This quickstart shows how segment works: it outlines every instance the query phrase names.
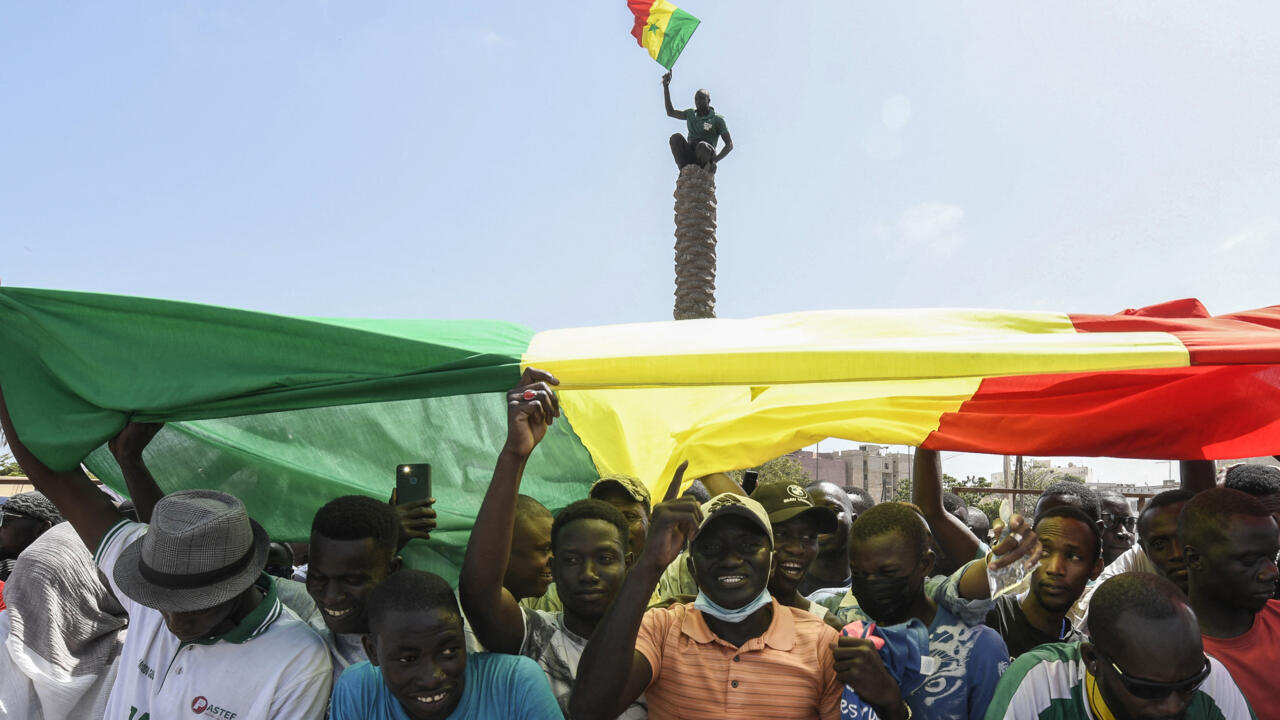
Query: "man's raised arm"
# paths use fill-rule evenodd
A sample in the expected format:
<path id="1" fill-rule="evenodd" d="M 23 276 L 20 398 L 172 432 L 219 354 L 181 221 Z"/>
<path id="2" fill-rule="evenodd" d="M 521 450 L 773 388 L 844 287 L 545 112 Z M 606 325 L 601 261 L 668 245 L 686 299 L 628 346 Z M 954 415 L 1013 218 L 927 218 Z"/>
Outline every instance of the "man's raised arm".
<path id="1" fill-rule="evenodd" d="M 479 641 L 488 650 L 510 654 L 519 653 L 524 637 L 524 621 L 517 599 L 502 585 L 511 550 L 515 519 L 515 510 L 522 474 L 529 457 L 559 412 L 557 400 L 551 388 L 559 381 L 544 371 L 528 368 L 524 372 L 517 387 L 507 393 L 508 435 L 474 525 L 480 532 L 471 532 L 460 574 L 459 594 L 462 607 Z"/>
<path id="2" fill-rule="evenodd" d="M 646 657 L 636 650 L 637 638 L 648 603 L 662 573 L 695 534 L 701 518 L 701 511 L 696 499 L 677 497 L 687 462 L 677 469 L 663 501 L 654 508 L 644 550 L 629 572 L 616 598 L 597 626 L 581 656 L 570 704 L 570 715 L 578 720 L 612 719 L 618 717 L 649 685 L 654 671 Z"/>
<path id="3" fill-rule="evenodd" d="M 662 80 L 666 113 L 670 118 L 681 120 L 685 119 L 684 114 L 676 110 L 672 103 L 669 89 L 672 73 L 669 71 L 663 75 Z"/>
<path id="4" fill-rule="evenodd" d="M 980 549 L 979 541 L 964 523 L 946 511 L 943 502 L 941 460 L 938 451 L 917 448 L 914 458 L 912 500 L 922 511 L 940 547 L 958 565 L 962 565 L 975 557 Z"/>
<path id="5" fill-rule="evenodd" d="M 143 451 L 155 436 L 163 427 L 163 423 L 150 423 L 130 422 L 117 436 L 108 442 L 108 447 L 120 468 L 126 483 L 130 498 L 134 503 L 139 520 L 144 523 L 149 523 L 154 506 L 164 495 L 143 460 Z"/>
<path id="6" fill-rule="evenodd" d="M 1201 461 L 1179 461 L 1181 488 L 1195 493 L 1216 487 L 1216 463 L 1210 459 Z"/>
<path id="7" fill-rule="evenodd" d="M 103 536 L 122 516 L 116 509 L 107 495 L 100 491 L 79 467 L 66 471 L 54 471 L 41 461 L 25 446 L 15 428 L 0 388 L 0 425 L 13 455 L 35 488 L 53 502 L 66 520 L 70 522 L 90 552 L 96 551 Z"/>

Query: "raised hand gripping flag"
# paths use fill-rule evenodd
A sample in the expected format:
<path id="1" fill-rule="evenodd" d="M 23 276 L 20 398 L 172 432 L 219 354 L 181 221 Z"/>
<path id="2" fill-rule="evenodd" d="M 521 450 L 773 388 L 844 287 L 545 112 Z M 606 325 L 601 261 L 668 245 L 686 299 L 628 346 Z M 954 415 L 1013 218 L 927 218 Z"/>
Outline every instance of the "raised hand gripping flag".
<path id="1" fill-rule="evenodd" d="M 700 23 L 699 19 L 664 0 L 628 0 L 628 6 L 636 18 L 632 34 L 658 63 L 670 70 L 681 53 L 689 39 Z"/>

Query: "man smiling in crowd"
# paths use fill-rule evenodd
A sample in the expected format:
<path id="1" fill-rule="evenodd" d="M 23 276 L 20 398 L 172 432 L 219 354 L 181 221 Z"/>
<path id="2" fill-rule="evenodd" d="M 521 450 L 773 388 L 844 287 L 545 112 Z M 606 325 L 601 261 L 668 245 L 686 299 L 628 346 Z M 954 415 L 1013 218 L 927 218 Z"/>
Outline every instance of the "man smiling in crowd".
<path id="1" fill-rule="evenodd" d="M 395 509 L 390 505 L 365 496 L 344 496 L 328 502 L 314 515 L 310 539 L 310 561 L 305 587 L 314 603 L 321 623 L 318 628 L 314 616 L 308 619 L 325 640 L 333 662 L 335 681 L 348 666 L 367 659 L 361 637 L 369 631 L 366 603 L 368 595 L 377 584 L 400 567 L 401 559 L 396 555 L 399 526 Z"/>
<path id="2" fill-rule="evenodd" d="M 835 516 L 828 508 L 815 506 L 804 486 L 791 482 L 773 482 L 759 485 L 750 496 L 764 507 L 768 515 L 774 537 L 774 566 L 768 585 L 769 593 L 781 604 L 805 610 L 822 619 L 830 615 L 827 609 L 800 594 L 797 589 L 804 579 L 809 567 L 817 553 L 820 533 L 833 533 L 837 526 Z"/>
<path id="3" fill-rule="evenodd" d="M 615 717 L 644 692 L 652 720 L 670 719 L 786 717 L 833 719 L 839 717 L 840 683 L 836 680 L 832 651 L 837 632 L 807 612 L 779 604 L 767 591 L 774 540 L 766 511 L 757 501 L 730 492 L 714 496 L 703 508 L 689 498 L 675 498 L 685 469 L 680 466 L 662 503 L 655 507 L 646 547 L 583 653 L 571 705 L 571 716 L 580 720 Z M 700 590 L 696 602 L 644 610 L 664 568 L 675 559 L 692 536 L 688 559 Z"/>
<path id="4" fill-rule="evenodd" d="M 498 717 L 520 720 L 560 720 L 562 716 L 544 676 L 535 663 L 525 657 L 492 653 L 467 654 L 461 616 L 451 588 L 441 577 L 420 571 L 400 570 L 375 587 L 368 600 L 369 630 L 364 641 L 369 660 L 352 666 L 343 674 L 333 694 L 330 712 L 331 720 L 482 720 Z"/>

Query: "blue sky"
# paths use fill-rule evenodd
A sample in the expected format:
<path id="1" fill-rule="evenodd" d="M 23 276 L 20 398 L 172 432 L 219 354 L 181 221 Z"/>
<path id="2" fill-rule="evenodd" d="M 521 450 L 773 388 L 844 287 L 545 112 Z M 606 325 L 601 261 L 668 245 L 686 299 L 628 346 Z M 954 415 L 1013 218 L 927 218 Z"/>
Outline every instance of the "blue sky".
<path id="1" fill-rule="evenodd" d="M 634 42 L 624 1 L 559 5 L 421 2 L 9 3 L 0 24 L 0 279 L 4 284 L 146 295 L 304 315 L 493 317 L 540 329 L 669 318 L 672 288 L 671 164 L 665 138 L 682 127 L 663 114 L 659 68 Z M 1274 42 L 1280 7 L 1262 3 L 1133 2 L 1038 6 L 1014 3 L 772 3 L 690 0 L 681 6 L 704 20 L 676 67 L 673 95 L 682 108 L 705 86 L 736 140 L 719 176 L 719 315 L 734 317 L 823 308 L 967 306 L 1107 312 L 1190 295 L 1222 313 L 1280 302 L 1269 278 L 1280 257 L 1280 53 Z"/>

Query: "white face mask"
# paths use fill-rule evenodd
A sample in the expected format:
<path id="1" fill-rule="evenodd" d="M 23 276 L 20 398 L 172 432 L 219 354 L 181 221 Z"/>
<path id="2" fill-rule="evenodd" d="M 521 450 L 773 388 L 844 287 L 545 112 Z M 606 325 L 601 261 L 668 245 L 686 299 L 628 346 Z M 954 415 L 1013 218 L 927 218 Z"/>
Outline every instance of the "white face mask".
<path id="1" fill-rule="evenodd" d="M 723 621 L 735 623 L 740 622 L 763 607 L 771 603 L 772 597 L 766 586 L 755 599 L 738 609 L 727 609 L 715 603 L 700 590 L 693 606 L 702 612 Z"/>
<path id="2" fill-rule="evenodd" d="M 742 607 L 735 609 L 724 608 L 713 601 L 700 589 L 696 599 L 693 605 L 702 612 L 723 621 L 736 623 L 740 622 L 763 607 L 771 603 L 772 597 L 766 586 L 752 601 Z M 769 567 L 772 568 L 774 553 L 770 551 Z"/>

